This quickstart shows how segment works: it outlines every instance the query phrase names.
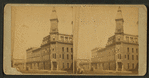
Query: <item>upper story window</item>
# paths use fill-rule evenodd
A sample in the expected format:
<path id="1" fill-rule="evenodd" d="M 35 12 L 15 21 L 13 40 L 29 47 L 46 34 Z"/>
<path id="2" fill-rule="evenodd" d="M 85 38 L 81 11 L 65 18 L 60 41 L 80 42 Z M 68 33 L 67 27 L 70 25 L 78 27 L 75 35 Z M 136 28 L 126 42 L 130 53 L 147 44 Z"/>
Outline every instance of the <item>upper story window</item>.
<path id="1" fill-rule="evenodd" d="M 135 39 L 135 43 L 138 43 L 138 39 L 136 37 Z"/>
<path id="2" fill-rule="evenodd" d="M 64 47 L 62 47 L 62 52 L 64 52 Z"/>
<path id="3" fill-rule="evenodd" d="M 126 54 L 125 57 L 126 59 Z"/>
<path id="4" fill-rule="evenodd" d="M 53 41 L 55 41 L 55 38 L 53 38 Z"/>
<path id="5" fill-rule="evenodd" d="M 55 60 L 56 58 L 56 53 L 55 55 Z"/>
<path id="6" fill-rule="evenodd" d="M 134 50 L 132 47 L 132 52 L 133 54 Z"/>
<path id="7" fill-rule="evenodd" d="M 71 55 L 71 59 L 73 59 L 73 55 Z"/>
<path id="8" fill-rule="evenodd" d="M 67 52 L 69 52 L 68 48 L 67 47 Z"/>
<path id="9" fill-rule="evenodd" d="M 136 53 L 138 53 L 138 49 L 136 49 Z"/>
<path id="10" fill-rule="evenodd" d="M 64 37 L 62 35 L 61 37 L 61 41 L 64 41 Z"/>
<path id="11" fill-rule="evenodd" d="M 52 51 L 56 50 L 54 49 L 53 47 Z"/>
<path id="12" fill-rule="evenodd" d="M 129 68 L 129 62 L 128 64 L 128 70 Z"/>
<path id="13" fill-rule="evenodd" d="M 71 48 L 71 52 L 73 52 L 73 48 Z"/>
<path id="14" fill-rule="evenodd" d="M 128 61 L 129 59 L 129 54 L 128 56 Z"/>
<path id="15" fill-rule="evenodd" d="M 138 55 L 136 55 L 136 60 L 138 60 Z"/>
<path id="16" fill-rule="evenodd" d="M 63 69 L 64 67 L 64 62 L 63 64 Z"/>
<path id="17" fill-rule="evenodd" d="M 133 37 L 130 37 L 130 41 L 133 42 Z"/>
<path id="18" fill-rule="evenodd" d="M 52 55 L 54 59 L 55 57 L 54 53 L 53 55 Z"/>
<path id="19" fill-rule="evenodd" d="M 62 59 L 64 59 L 64 53 L 62 56 Z"/>
<path id="20" fill-rule="evenodd" d="M 126 36 L 126 41 L 129 42 L 129 38 L 130 37 Z"/>
<path id="21" fill-rule="evenodd" d="M 121 59 L 121 54 L 118 54 L 118 58 Z"/>
<path id="22" fill-rule="evenodd" d="M 68 42 L 68 37 L 65 37 L 65 41 Z"/>
<path id="23" fill-rule="evenodd" d="M 127 52 L 129 52 L 129 48 L 127 48 Z"/>
<path id="24" fill-rule="evenodd" d="M 132 60 L 134 60 L 134 55 L 132 55 Z"/>
<path id="25" fill-rule="evenodd" d="M 56 58 L 56 54 L 53 54 L 53 58 L 57 59 Z"/>
<path id="26" fill-rule="evenodd" d="M 61 53 L 59 57 L 61 58 Z"/>
<path id="27" fill-rule="evenodd" d="M 72 38 L 71 37 L 69 38 L 70 42 L 72 42 Z"/>
<path id="28" fill-rule="evenodd" d="M 69 55 L 67 53 L 67 59 L 69 59 Z"/>
<path id="29" fill-rule="evenodd" d="M 132 69 L 134 69 L 134 62 L 132 65 Z"/>
<path id="30" fill-rule="evenodd" d="M 67 63 L 67 68 L 69 68 L 69 63 Z"/>

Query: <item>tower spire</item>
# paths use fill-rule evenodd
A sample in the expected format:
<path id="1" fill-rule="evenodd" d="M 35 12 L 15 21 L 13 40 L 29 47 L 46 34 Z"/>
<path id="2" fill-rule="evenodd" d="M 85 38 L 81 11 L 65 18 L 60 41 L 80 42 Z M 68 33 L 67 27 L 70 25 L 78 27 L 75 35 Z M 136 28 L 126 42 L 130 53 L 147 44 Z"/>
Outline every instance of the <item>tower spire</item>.
<path id="1" fill-rule="evenodd" d="M 123 23 L 124 21 L 122 15 L 121 7 L 119 5 L 117 12 L 116 19 L 115 17 L 116 24 L 116 28 L 115 33 L 118 34 L 116 33 L 120 34 L 125 32 L 122 31 L 124 31 L 123 28 Z"/>
<path id="2" fill-rule="evenodd" d="M 117 20 L 122 19 L 123 21 L 122 13 L 120 5 L 117 11 L 117 14 L 115 20 Z"/>
<path id="3" fill-rule="evenodd" d="M 55 7 L 53 7 L 51 15 L 51 18 L 49 19 L 58 19 L 56 12 L 56 11 Z"/>
<path id="4" fill-rule="evenodd" d="M 51 24 L 50 33 L 58 33 L 58 17 L 57 16 L 55 7 L 53 7 L 50 19 Z"/>

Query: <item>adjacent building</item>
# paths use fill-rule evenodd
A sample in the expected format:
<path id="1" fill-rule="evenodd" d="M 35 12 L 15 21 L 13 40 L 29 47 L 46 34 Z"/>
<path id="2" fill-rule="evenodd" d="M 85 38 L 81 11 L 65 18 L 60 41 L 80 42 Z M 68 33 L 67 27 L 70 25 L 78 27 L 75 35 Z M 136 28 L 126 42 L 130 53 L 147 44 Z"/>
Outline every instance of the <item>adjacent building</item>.
<path id="1" fill-rule="evenodd" d="M 137 71 L 138 69 L 138 50 L 139 52 L 138 45 L 139 47 L 138 40 L 138 35 L 125 34 L 124 31 L 123 26 L 124 20 L 122 16 L 122 12 L 120 8 L 120 6 L 117 11 L 117 15 L 115 21 L 116 21 L 116 25 L 115 34 L 111 37 L 109 37 L 106 45 L 105 48 L 95 48 L 90 52 L 92 52 L 92 56 L 91 61 L 92 61 L 91 66 L 96 70 L 108 70 L 125 71 L 131 71 L 129 70 L 134 71 L 132 70 Z"/>
<path id="2" fill-rule="evenodd" d="M 43 39 L 41 46 L 39 48 L 33 47 L 26 50 L 27 55 L 26 60 L 27 60 L 26 65 L 26 66 L 28 70 L 30 69 L 34 69 L 51 70 L 56 70 L 71 69 L 73 65 L 73 35 L 63 34 L 59 33 L 58 30 L 58 21 L 59 23 L 58 17 L 57 17 L 55 8 L 53 8 L 50 20 L 51 24 L 50 33 L 45 37 Z"/>

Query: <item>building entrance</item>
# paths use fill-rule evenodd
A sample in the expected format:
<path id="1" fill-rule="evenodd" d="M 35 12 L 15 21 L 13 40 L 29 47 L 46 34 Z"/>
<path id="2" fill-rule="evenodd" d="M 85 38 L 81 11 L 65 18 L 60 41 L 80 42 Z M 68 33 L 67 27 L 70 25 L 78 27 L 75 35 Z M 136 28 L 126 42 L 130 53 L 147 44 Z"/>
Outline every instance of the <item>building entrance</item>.
<path id="1" fill-rule="evenodd" d="M 118 71 L 122 71 L 122 63 L 120 62 L 118 62 Z"/>
<path id="2" fill-rule="evenodd" d="M 56 70 L 57 68 L 57 62 L 53 62 L 53 70 Z"/>

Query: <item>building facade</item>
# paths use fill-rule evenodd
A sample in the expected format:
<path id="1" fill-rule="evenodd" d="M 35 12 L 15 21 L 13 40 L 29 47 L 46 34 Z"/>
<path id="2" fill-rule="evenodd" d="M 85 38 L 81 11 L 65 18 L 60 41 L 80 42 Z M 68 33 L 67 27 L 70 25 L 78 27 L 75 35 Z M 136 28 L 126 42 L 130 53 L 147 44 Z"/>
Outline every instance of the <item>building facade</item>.
<path id="1" fill-rule="evenodd" d="M 115 34 L 112 37 L 108 38 L 107 44 L 106 44 L 105 48 L 96 48 L 91 51 L 92 52 L 92 56 L 91 61 L 92 61 L 91 66 L 96 70 L 108 70 L 125 71 L 138 71 L 138 50 L 139 52 L 138 48 L 139 44 L 138 43 L 138 35 L 134 35 L 126 34 L 124 32 L 123 26 L 124 20 L 122 16 L 122 12 L 119 6 L 117 13 L 116 20 L 115 18 L 116 24 Z"/>
<path id="2" fill-rule="evenodd" d="M 68 69 L 72 68 L 73 62 L 73 35 L 63 34 L 59 33 L 58 30 L 58 17 L 57 17 L 55 8 L 53 8 L 50 20 L 51 24 L 50 32 L 48 36 L 44 37 L 42 43 L 40 47 L 38 48 L 33 47 L 26 50 L 27 55 L 26 60 L 27 60 L 26 65 L 27 69 L 34 69 L 51 70 L 59 70 Z"/>

